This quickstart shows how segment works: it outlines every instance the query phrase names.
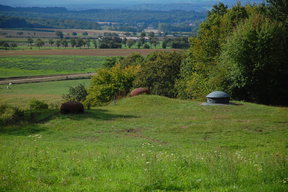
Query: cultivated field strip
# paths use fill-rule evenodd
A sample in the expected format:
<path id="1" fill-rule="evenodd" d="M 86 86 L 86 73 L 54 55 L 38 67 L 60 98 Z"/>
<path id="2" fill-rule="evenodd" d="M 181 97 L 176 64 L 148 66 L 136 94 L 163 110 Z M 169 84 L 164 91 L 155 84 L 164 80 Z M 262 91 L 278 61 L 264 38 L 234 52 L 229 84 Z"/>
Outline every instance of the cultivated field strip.
<path id="1" fill-rule="evenodd" d="M 180 51 L 176 49 L 68 49 L 62 50 L 64 49 L 60 49 L 58 50 L 18 50 L 4 51 L 0 51 L 0 56 L 5 56 L 26 55 L 59 55 L 88 56 L 126 56 L 134 53 L 138 53 L 142 55 L 147 55 L 153 52 L 158 51 Z"/>
<path id="2" fill-rule="evenodd" d="M 8 85 L 9 83 L 16 84 L 28 83 L 41 82 L 52 81 L 63 80 L 80 79 L 85 78 L 89 78 L 95 74 L 96 73 L 79 73 L 77 74 L 71 74 L 59 75 L 41 76 L 20 77 L 16 77 L 10 78 L 0 79 L 0 85 L 4 85 L 6 84 Z"/>

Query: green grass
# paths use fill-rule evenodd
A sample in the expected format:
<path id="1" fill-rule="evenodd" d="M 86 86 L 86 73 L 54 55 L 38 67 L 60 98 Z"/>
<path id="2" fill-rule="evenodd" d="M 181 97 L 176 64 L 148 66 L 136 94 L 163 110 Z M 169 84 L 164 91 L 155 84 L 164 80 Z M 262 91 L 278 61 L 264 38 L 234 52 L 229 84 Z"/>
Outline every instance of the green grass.
<path id="1" fill-rule="evenodd" d="M 88 87 L 90 83 L 90 79 L 83 79 L 81 80 L 72 80 L 56 81 L 36 83 L 19 84 L 15 84 L 11 86 L 11 89 L 6 89 L 7 85 L 0 85 L 0 103 L 4 103 L 9 104 L 16 106 L 18 106 L 22 108 L 27 106 L 28 103 L 34 98 L 43 100 L 49 103 L 57 103 L 61 102 L 62 98 L 62 95 L 68 93 L 69 86 L 70 87 L 75 86 L 79 84 L 82 84 L 86 86 L 84 87 Z"/>
<path id="2" fill-rule="evenodd" d="M 0 191 L 94 191 L 181 191 L 214 192 L 286 192 L 288 179 L 287 150 L 288 108 L 273 107 L 248 103 L 236 102 L 240 105 L 220 106 L 202 106 L 197 102 L 178 100 L 155 96 L 139 96 L 121 100 L 107 106 L 94 108 L 81 115 L 61 115 L 57 113 L 52 117 L 38 124 L 26 124 L 0 128 Z M 51 94 L 59 95 L 61 91 L 51 90 Z M 45 92 L 45 88 L 39 88 L 39 93 Z M 20 94 L 20 91 L 15 90 L 15 94 Z"/>
<path id="3" fill-rule="evenodd" d="M 98 56 L 0 56 L 0 78 L 6 77 L 21 76 L 44 75 L 65 74 L 76 73 L 95 72 L 97 68 L 101 68 L 106 57 Z"/>

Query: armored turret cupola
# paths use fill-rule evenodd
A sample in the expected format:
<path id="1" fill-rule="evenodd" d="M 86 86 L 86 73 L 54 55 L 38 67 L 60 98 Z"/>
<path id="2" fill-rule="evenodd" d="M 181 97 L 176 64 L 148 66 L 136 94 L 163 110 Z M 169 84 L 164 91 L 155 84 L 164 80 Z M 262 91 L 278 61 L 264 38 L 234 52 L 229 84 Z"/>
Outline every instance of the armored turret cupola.
<path id="1" fill-rule="evenodd" d="M 215 91 L 213 92 L 212 92 L 206 96 L 207 100 L 207 104 L 229 104 L 230 96 L 230 95 L 222 91 Z"/>

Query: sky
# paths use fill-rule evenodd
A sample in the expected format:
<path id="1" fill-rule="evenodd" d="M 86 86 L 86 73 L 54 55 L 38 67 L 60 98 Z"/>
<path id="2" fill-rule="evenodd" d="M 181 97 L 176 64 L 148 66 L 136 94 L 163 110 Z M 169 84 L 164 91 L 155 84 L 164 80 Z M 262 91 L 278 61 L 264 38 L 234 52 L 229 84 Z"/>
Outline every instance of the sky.
<path id="1" fill-rule="evenodd" d="M 110 5 L 116 4 L 120 5 L 121 4 L 160 4 L 181 3 L 201 3 L 205 2 L 214 3 L 219 2 L 219 0 L 0 0 L 0 4 L 12 6 L 19 6 L 23 7 L 36 6 L 41 6 L 39 7 L 47 6 L 51 7 L 55 6 L 76 5 L 103 4 L 112 4 Z M 255 2 L 262 2 L 265 0 L 240 0 L 243 2 L 248 2 L 246 1 Z M 237 2 L 237 0 L 224 0 L 224 1 L 233 3 L 233 4 Z"/>

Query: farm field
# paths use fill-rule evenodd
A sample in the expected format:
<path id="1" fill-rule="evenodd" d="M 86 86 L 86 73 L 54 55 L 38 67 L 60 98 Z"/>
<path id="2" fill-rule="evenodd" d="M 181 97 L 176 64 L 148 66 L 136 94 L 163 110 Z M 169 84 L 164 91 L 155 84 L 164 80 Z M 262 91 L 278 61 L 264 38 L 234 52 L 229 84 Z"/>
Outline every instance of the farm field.
<path id="1" fill-rule="evenodd" d="M 186 101 L 150 95 L 122 99 L 107 106 L 93 108 L 80 115 L 61 115 L 55 111 L 53 115 L 40 123 L 17 125 L 0 128 L 0 191 L 152 191 L 187 191 L 204 192 L 208 191 L 283 192 L 287 191 L 287 141 L 288 109 L 283 107 L 273 107 L 242 102 L 235 102 L 239 105 L 221 106 L 201 106 L 199 102 Z M 10 90 L 13 95 L 36 94 L 50 94 L 49 99 L 53 100 L 51 94 L 58 98 L 66 89 L 60 86 L 68 82 L 72 84 L 82 80 L 58 82 L 56 88 L 52 89 L 54 82 L 35 84 L 17 85 Z M 10 100 L 0 101 L 7 103 L 24 103 L 15 98 Z"/>
<path id="2" fill-rule="evenodd" d="M 129 55 L 133 53 L 139 53 L 142 55 L 147 55 L 153 52 L 158 51 L 180 51 L 176 49 L 59 49 L 57 50 L 18 50 L 0 51 L 0 56 L 8 56 L 29 55 L 71 55 L 76 56 L 74 55 L 81 56 L 125 56 Z"/>
<path id="3" fill-rule="evenodd" d="M 11 85 L 11 89 L 7 89 L 5 85 L 0 85 L 0 104 L 9 104 L 23 108 L 25 108 L 32 99 L 39 99 L 43 100 L 48 103 L 60 103 L 62 99 L 62 95 L 67 93 L 69 88 L 77 85 L 82 83 L 86 87 L 88 87 L 90 83 L 90 79 L 83 79 L 79 80 L 74 80 L 56 81 L 36 83 L 18 84 Z"/>
<path id="4" fill-rule="evenodd" d="M 0 56 L 0 78 L 22 76 L 28 76 L 45 75 L 68 74 L 78 73 L 95 72 L 97 68 L 101 68 L 106 57 L 102 56 L 67 56 L 59 55 L 51 56 L 53 55 L 41 56 L 31 56 Z"/>
<path id="5" fill-rule="evenodd" d="M 105 33 L 116 33 L 120 35 L 121 35 L 124 33 L 120 31 L 102 30 L 95 30 L 75 29 L 64 29 L 46 28 L 36 28 L 32 30 L 22 29 L 0 29 L 0 37 L 9 39 L 12 38 L 20 38 L 25 37 L 25 38 L 29 37 L 34 38 L 57 38 L 57 36 L 55 32 L 59 31 L 65 33 L 63 34 L 67 35 L 74 32 L 79 33 L 80 37 L 83 32 L 87 32 L 89 37 L 93 37 L 96 35 L 102 35 Z M 21 35 L 19 34 L 20 32 L 21 34 Z"/>

